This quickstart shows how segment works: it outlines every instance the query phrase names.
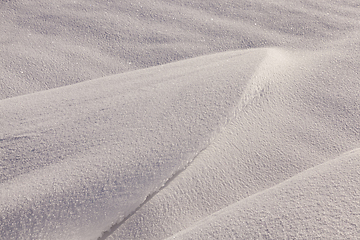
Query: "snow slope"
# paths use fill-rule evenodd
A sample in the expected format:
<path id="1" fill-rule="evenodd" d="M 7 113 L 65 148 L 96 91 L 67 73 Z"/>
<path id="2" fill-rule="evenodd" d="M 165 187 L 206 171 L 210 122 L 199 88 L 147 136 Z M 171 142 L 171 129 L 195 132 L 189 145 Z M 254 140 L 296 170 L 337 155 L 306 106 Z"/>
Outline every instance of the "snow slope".
<path id="1" fill-rule="evenodd" d="M 213 214 L 191 227 L 168 239 L 289 239 L 355 239 L 359 238 L 360 206 L 359 208 L 360 194 L 359 188 L 360 180 L 360 153 L 359 148 L 326 162 L 306 170 L 279 184 L 235 203 Z"/>
<path id="2" fill-rule="evenodd" d="M 333 1 L 291 0 L 193 1 L 126 1 L 69 0 L 51 1 L 0 1 L 0 188 L 0 239 L 99 239 L 262 239 L 331 239 L 360 238 L 359 220 L 360 78 L 360 27 L 359 2 L 351 0 Z"/>
<path id="3" fill-rule="evenodd" d="M 136 69 L 144 68 L 207 54 L 239 49 L 276 46 L 302 48 L 316 47 L 329 41 L 341 38 L 350 32 L 359 30 L 358 2 L 353 0 L 306 1 L 294 0 L 289 1 L 281 0 L 264 1 L 258 0 L 225 1 L 221 0 L 194 0 L 190 1 L 144 0 L 101 1 L 97 0 L 59 0 L 55 1 L 43 0 L 9 0 L 0 2 L 0 99 L 16 96 L 71 84 Z"/>
<path id="4" fill-rule="evenodd" d="M 233 204 L 274 186 L 297 174 L 359 146 L 359 111 L 358 56 L 352 47 L 346 50 L 347 40 L 341 52 L 351 51 L 353 58 L 335 51 L 293 51 L 277 48 L 235 51 L 201 57 L 170 64 L 85 82 L 69 86 L 0 101 L 1 120 L 2 178 L 1 189 L 1 232 L 5 239 L 95 239 L 102 235 L 111 239 L 162 239 L 183 230 L 187 235 L 198 230 L 186 229 L 195 224 L 201 228 L 203 219 Z M 353 193 L 348 199 L 350 203 L 356 202 L 358 195 Z M 261 226 L 249 223 L 253 230 Z M 285 237 L 298 233 L 296 229 Z M 194 232 L 196 237 L 203 238 L 200 233 Z M 235 229 L 232 234 L 243 234 Z M 224 228 L 229 221 L 223 220 Z"/>
<path id="5" fill-rule="evenodd" d="M 359 48 L 350 48 L 353 53 L 346 55 L 348 42 L 344 42 L 341 54 L 335 51 L 303 52 L 291 52 L 278 49 L 267 49 L 267 55 L 250 80 L 232 119 L 221 131 L 207 148 L 198 155 L 190 166 L 125 222 L 118 226 L 108 239 L 162 239 L 182 230 L 189 228 L 206 217 L 230 205 L 264 190 L 270 188 L 307 169 L 323 163 L 360 146 L 359 93 L 360 87 L 358 73 Z M 206 239 L 211 235 L 215 239 L 242 238 L 244 224 L 237 227 L 237 221 L 234 228 L 227 226 L 233 222 L 229 219 L 223 223 L 217 222 L 220 233 L 211 230 L 213 225 L 208 225 L 205 235 L 201 234 L 202 228 L 189 231 L 188 238 Z M 303 231 L 301 218 L 291 233 L 280 224 L 271 230 L 285 233 L 273 237 L 269 235 L 270 239 L 292 238 L 295 233 Z M 248 223 L 249 232 L 247 236 L 251 239 L 258 239 L 257 233 L 266 234 L 262 229 L 263 225 L 260 221 Z M 349 204 L 356 205 L 359 199 L 358 192 L 348 196 Z M 290 201 L 290 196 L 303 193 L 294 191 L 279 197 Z M 353 226 L 351 236 L 359 236 L 359 226 Z M 343 195 L 330 195 L 332 201 L 341 201 Z M 338 217 L 347 217 L 347 208 L 339 207 L 342 212 Z M 352 182 L 348 182 L 350 189 L 359 189 Z M 323 238 L 332 238 L 333 232 L 328 232 Z M 240 212 L 239 215 L 232 215 L 233 218 L 243 219 Z M 308 232 L 307 238 L 318 237 Z M 308 220 L 316 225 L 316 217 Z M 341 174 L 338 181 L 345 183 Z M 311 198 L 311 195 L 303 195 L 304 199 Z M 285 214 L 292 209 L 284 209 Z M 229 207 L 229 213 L 234 208 Z M 269 204 L 276 203 L 269 200 Z M 321 204 L 319 210 L 323 209 Z M 349 55 L 354 57 L 349 59 Z"/>
<path id="6" fill-rule="evenodd" d="M 188 164 L 200 151 L 206 147 L 217 129 L 226 122 L 245 89 L 247 81 L 266 53 L 265 49 L 223 53 L 190 60 L 86 82 L 70 86 L 4 100 L 0 101 L 1 141 L 1 196 L 0 201 L 2 222 L 0 226 L 4 239 L 25 239 L 29 235 L 34 239 L 88 239 L 97 236 L 115 221 L 121 220 L 142 203 L 148 195 L 160 188 L 174 173 Z"/>

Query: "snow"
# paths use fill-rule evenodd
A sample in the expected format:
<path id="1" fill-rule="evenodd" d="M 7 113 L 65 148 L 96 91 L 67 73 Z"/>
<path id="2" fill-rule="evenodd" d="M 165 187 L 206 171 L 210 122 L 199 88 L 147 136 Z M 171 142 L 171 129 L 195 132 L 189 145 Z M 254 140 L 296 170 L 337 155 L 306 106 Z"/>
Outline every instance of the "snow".
<path id="1" fill-rule="evenodd" d="M 0 79 L 0 239 L 100 239 L 327 239 L 360 239 L 359 215 L 360 99 L 359 68 L 360 57 L 358 4 L 353 1 L 250 1 L 139 1 L 135 3 L 128 1 L 39 1 L 27 1 L 1 1 Z"/>
<path id="2" fill-rule="evenodd" d="M 248 101 L 240 101 L 234 112 L 234 117 L 221 130 L 207 148 L 198 155 L 187 169 L 181 173 L 164 189 L 156 195 L 130 218 L 116 229 L 107 239 L 163 239 L 183 230 L 185 236 L 191 239 L 232 239 L 245 238 L 256 239 L 261 238 L 260 234 L 267 234 L 263 226 L 272 215 L 257 215 L 262 206 L 247 215 L 250 219 L 248 223 L 240 224 L 246 217 L 242 218 L 243 211 L 228 218 L 224 217 L 213 225 L 209 224 L 203 232 L 202 222 L 226 208 L 229 213 L 235 211 L 232 206 L 265 190 L 275 187 L 293 176 L 313 167 L 335 158 L 343 153 L 359 147 L 359 120 L 356 116 L 360 108 L 357 102 L 359 88 L 357 75 L 351 65 L 328 69 L 328 64 L 333 61 L 334 56 L 322 52 L 300 53 L 289 52 L 277 49 L 269 49 L 266 56 L 249 82 L 243 94 Z M 302 219 L 297 219 L 292 233 L 281 225 L 273 226 L 271 235 L 266 235 L 271 239 L 294 237 L 298 232 L 303 230 Z M 264 202 L 266 210 L 283 198 L 291 205 L 293 195 L 301 194 L 305 202 L 311 200 L 311 196 L 292 188 L 290 191 Z M 345 197 L 351 206 L 357 205 L 360 194 L 351 192 L 351 195 L 332 195 L 328 196 L 333 202 L 340 201 Z M 349 236 L 357 237 L 358 227 L 354 225 L 349 230 Z M 316 238 L 309 229 L 305 236 L 297 236 L 297 238 Z M 336 236 L 332 230 L 321 236 L 326 239 Z M 313 223 L 316 229 L 317 214 L 306 221 Z M 281 204 L 274 207 L 277 216 L 282 211 Z M 338 206 L 340 212 L 345 213 L 350 209 Z M 358 189 L 357 185 L 350 182 L 352 191 Z M 285 215 L 293 209 L 289 207 L 283 210 Z M 357 214 L 352 217 L 352 223 L 359 219 Z M 341 179 L 344 189 L 347 179 Z M 284 235 L 273 235 L 277 232 L 284 232 Z M 256 216 L 261 219 L 250 222 Z M 194 225 L 199 227 L 195 230 L 191 230 Z M 322 231 L 319 225 L 316 231 Z M 303 217 L 307 216 L 305 208 Z M 342 62 L 338 57 L 337 62 Z"/>
<path id="3" fill-rule="evenodd" d="M 3 166 L 9 166 L 7 172 L 2 173 L 1 196 L 1 207 L 4 218 L 1 227 L 7 239 L 21 239 L 28 235 L 28 231 L 32 230 L 31 237 L 39 239 L 88 239 L 92 236 L 99 236 L 104 229 L 128 215 L 151 194 L 157 190 L 177 171 L 185 166 L 203 149 L 207 146 L 212 136 L 222 123 L 227 121 L 229 113 L 235 106 L 246 84 L 246 78 L 264 55 L 264 50 L 241 51 L 197 58 L 190 61 L 186 61 L 91 81 L 43 92 L 2 100 L 0 109 L 3 123 L 1 126 L 2 138 L 1 144 L 5 149 L 2 160 Z M 238 68 L 238 63 L 244 63 L 244 68 Z M 24 212 L 30 216 L 24 218 Z M 21 212 L 17 210 L 21 205 Z M 19 159 L 18 156 L 27 156 Z"/>
<path id="4" fill-rule="evenodd" d="M 195 225 L 169 238 L 170 239 L 281 239 L 287 238 L 300 239 L 318 238 L 323 239 L 356 239 L 359 235 L 359 203 L 360 198 L 358 186 L 360 182 L 359 167 L 360 149 L 355 149 L 336 158 L 308 169 L 281 183 L 237 202 L 219 211 L 200 221 Z"/>

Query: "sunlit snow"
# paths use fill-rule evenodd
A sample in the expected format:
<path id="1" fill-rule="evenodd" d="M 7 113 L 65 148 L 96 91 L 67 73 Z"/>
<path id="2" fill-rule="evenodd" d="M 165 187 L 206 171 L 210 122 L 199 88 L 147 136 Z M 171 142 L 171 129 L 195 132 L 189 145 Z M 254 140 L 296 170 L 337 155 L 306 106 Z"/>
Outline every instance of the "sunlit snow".
<path id="1" fill-rule="evenodd" d="M 0 239 L 98 240 L 111 239 L 360 239 L 360 165 L 360 64 L 360 5 L 355 1 L 282 1 L 243 0 L 239 1 L 164 1 L 83 1 L 0 1 Z"/>

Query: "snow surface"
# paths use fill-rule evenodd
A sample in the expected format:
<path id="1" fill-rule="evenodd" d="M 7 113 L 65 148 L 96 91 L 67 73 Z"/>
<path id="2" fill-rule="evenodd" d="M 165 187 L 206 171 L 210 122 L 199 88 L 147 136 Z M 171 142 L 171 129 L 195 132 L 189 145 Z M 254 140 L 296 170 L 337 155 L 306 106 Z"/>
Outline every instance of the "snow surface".
<path id="1" fill-rule="evenodd" d="M 360 5 L 355 1 L 252 1 L 136 1 L 31 1 L 1 1 L 0 72 L 0 239 L 75 239 L 315 239 L 360 239 L 360 187 L 360 81 Z"/>
<path id="2" fill-rule="evenodd" d="M 351 215 L 351 222 L 343 223 L 330 231 L 326 231 L 321 226 L 332 219 L 319 221 L 320 217 L 331 216 L 332 208 L 317 204 L 322 215 L 308 215 L 307 211 L 313 211 L 315 207 L 305 209 L 301 216 L 294 219 L 292 205 L 292 196 L 301 195 L 304 202 L 313 200 L 309 190 L 304 192 L 296 190 L 302 185 L 296 185 L 275 199 L 270 197 L 265 200 L 259 197 L 258 209 L 248 213 L 249 221 L 242 223 L 245 210 L 239 211 L 233 205 L 243 207 L 242 202 L 260 192 L 278 185 L 295 175 L 315 166 L 337 157 L 342 153 L 359 147 L 360 127 L 359 110 L 359 87 L 357 71 L 349 64 L 336 67 L 330 63 L 336 57 L 325 53 L 294 54 L 277 49 L 267 49 L 267 55 L 251 79 L 228 124 L 224 126 L 207 148 L 198 155 L 187 169 L 181 173 L 164 189 L 143 206 L 129 219 L 120 225 L 108 239 L 162 239 L 182 230 L 187 234 L 179 233 L 186 239 L 280 239 L 295 238 L 306 239 L 320 237 L 324 239 L 359 237 L 359 216 L 355 206 L 359 203 L 358 166 L 350 165 L 348 169 L 354 168 L 352 174 L 353 180 L 349 181 L 339 173 L 340 188 L 350 189 L 348 194 L 339 192 L 339 196 L 333 191 L 323 197 L 329 197 L 339 211 L 337 217 L 347 219 Z M 202 224 L 203 218 L 216 216 L 221 209 L 234 213 L 229 218 L 225 217 L 211 224 Z M 268 233 L 265 226 L 277 217 L 285 223 L 272 226 Z M 276 205 L 280 200 L 288 201 L 288 208 Z M 348 201 L 348 205 L 335 205 L 336 201 L 344 200 Z M 319 198 L 327 185 L 319 184 L 318 188 L 324 187 L 323 191 L 314 193 Z M 333 232 L 346 227 L 342 234 Z M 312 224 L 312 229 L 303 230 L 308 224 Z M 333 222 L 327 227 L 331 228 L 340 222 Z M 338 186 L 336 182 L 330 184 L 333 189 Z M 358 155 L 354 155 L 353 161 L 359 161 Z M 304 187 L 311 179 L 305 178 Z M 337 57 L 338 64 L 344 60 Z M 302 221 L 309 216 L 306 224 Z M 197 229 L 188 231 L 195 225 Z M 265 207 L 264 213 L 258 214 Z M 326 178 L 320 183 L 326 183 Z M 267 212 L 272 210 L 276 213 Z"/>
<path id="3" fill-rule="evenodd" d="M 193 226 L 169 238 L 170 239 L 289 239 L 330 239 L 357 239 L 359 235 L 360 194 L 359 190 L 360 178 L 360 149 L 356 149 L 335 159 L 306 170 L 281 183 L 235 203 L 203 219 Z"/>
<path id="4" fill-rule="evenodd" d="M 115 221 L 126 216 L 145 200 L 146 196 L 157 190 L 175 172 L 185 166 L 207 145 L 217 128 L 226 121 L 230 111 L 234 108 L 246 85 L 246 79 L 265 54 L 265 50 L 249 50 L 198 58 L 192 60 L 82 83 L 75 85 L 8 99 L 1 101 L 1 114 L 2 118 L 1 131 L 1 144 L 5 150 L 3 154 L 2 163 L 5 168 L 1 176 L 1 206 L 5 215 L 1 227 L 7 239 L 22 239 L 31 232 L 33 238 L 66 239 L 85 239 L 98 235 Z M 244 68 L 238 67 L 243 62 Z M 24 232 L 19 231 L 20 225 Z M 21 212 L 17 209 L 21 205 Z"/>

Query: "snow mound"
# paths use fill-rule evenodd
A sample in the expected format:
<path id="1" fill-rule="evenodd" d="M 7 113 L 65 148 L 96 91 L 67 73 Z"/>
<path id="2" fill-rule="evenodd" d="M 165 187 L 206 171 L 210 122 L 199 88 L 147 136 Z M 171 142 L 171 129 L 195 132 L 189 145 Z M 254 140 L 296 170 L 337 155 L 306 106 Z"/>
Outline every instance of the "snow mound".
<path id="1" fill-rule="evenodd" d="M 315 51 L 286 51 L 282 49 L 268 49 L 267 54 L 248 83 L 229 123 L 224 126 L 207 148 L 202 151 L 187 168 L 128 219 L 117 227 L 107 239 L 163 239 L 183 230 L 190 228 L 218 211 L 260 192 L 275 186 L 301 172 L 335 158 L 346 152 L 360 147 L 360 120 L 358 116 L 360 112 L 360 86 L 358 82 L 359 56 L 359 48 L 347 47 L 357 45 L 353 39 L 352 44 L 346 41 L 337 43 L 338 47 Z M 355 203 L 358 195 L 349 195 L 349 201 Z M 194 235 L 205 240 L 209 235 L 202 235 L 198 232 Z M 255 235 L 259 222 L 254 222 L 252 228 Z M 284 230 L 279 226 L 279 233 Z M 225 233 L 227 225 L 223 225 Z M 349 188 L 357 188 L 357 185 Z M 319 205 L 319 211 L 323 206 Z"/>
<path id="2" fill-rule="evenodd" d="M 360 149 L 356 149 L 335 159 L 316 166 L 298 174 L 291 178 L 273 187 L 244 199 L 211 215 L 193 226 L 167 239 L 289 239 L 311 239 L 315 238 L 326 239 L 355 239 L 359 237 L 360 208 L 359 204 L 360 198 L 359 186 L 360 182 Z"/>
<path id="3" fill-rule="evenodd" d="M 116 222 L 120 221 L 132 212 L 152 194 L 160 188 L 177 172 L 187 166 L 202 149 L 206 148 L 220 127 L 228 122 L 234 109 L 246 88 L 247 82 L 268 51 L 264 48 L 259 50 L 237 51 L 206 56 L 152 68 L 85 82 L 74 85 L 7 99 L 0 101 L 0 134 L 1 157 L 0 212 L 1 216 L 0 231 L 5 239 L 94 239 Z"/>
<path id="4" fill-rule="evenodd" d="M 360 148 L 360 127 L 359 43 L 356 37 L 333 42 L 316 51 L 294 50 L 271 48 L 233 51 L 200 57 L 151 68 L 84 82 L 69 86 L 6 99 L 0 101 L 0 147 L 1 151 L 0 194 L 0 231 L 5 239 L 162 239 L 170 237 L 206 238 L 213 234 L 219 237 L 236 237 L 244 234 L 250 237 L 317 237 L 321 231 L 322 236 L 357 237 L 357 208 L 353 206 L 358 201 L 357 178 L 350 165 L 357 156 L 348 159 L 339 156 L 350 150 Z M 314 176 L 304 181 L 302 190 L 295 192 L 297 177 L 315 173 L 310 168 L 321 168 L 328 159 L 345 159 L 344 171 L 347 176 L 330 171 L 326 176 L 339 176 L 329 188 L 330 193 L 337 186 L 341 187 L 338 195 L 324 195 L 341 212 L 338 216 L 340 226 L 349 229 L 342 232 L 334 233 L 337 228 L 326 230 L 319 225 L 326 223 L 333 227 L 336 223 L 329 205 L 322 204 L 320 185 L 316 187 L 316 194 L 310 195 Z M 238 228 L 231 219 L 245 213 L 249 218 Z M 303 212 L 293 210 L 291 198 L 300 193 L 298 206 L 304 206 Z M 320 211 L 310 218 L 306 224 L 301 224 L 309 211 Z M 346 213 L 350 208 L 340 204 L 336 206 L 336 201 L 346 201 L 353 211 Z M 289 201 L 283 211 L 276 202 Z M 300 218 L 286 221 L 286 216 L 296 216 Z M 283 225 L 275 218 L 282 216 Z M 325 216 L 320 222 L 315 216 Z M 268 218 L 269 228 L 263 226 Z M 314 224 L 311 231 L 306 227 Z M 294 223 L 297 227 L 291 230 Z"/>

